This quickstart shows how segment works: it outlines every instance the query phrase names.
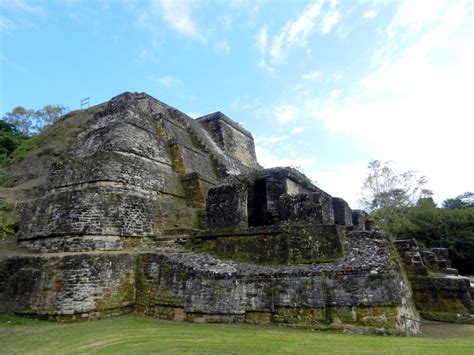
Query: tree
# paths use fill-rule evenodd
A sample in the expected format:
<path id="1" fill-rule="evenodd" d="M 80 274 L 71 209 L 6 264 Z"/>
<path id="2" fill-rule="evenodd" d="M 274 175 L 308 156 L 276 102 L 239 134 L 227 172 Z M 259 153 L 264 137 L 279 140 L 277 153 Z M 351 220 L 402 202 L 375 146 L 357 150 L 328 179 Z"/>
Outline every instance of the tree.
<path id="1" fill-rule="evenodd" d="M 69 109 L 61 105 L 45 105 L 44 107 L 38 110 L 26 109 L 21 106 L 15 107 L 12 111 L 5 114 L 3 118 L 4 121 L 16 127 L 23 134 L 29 136 L 39 133 L 46 125 L 52 124 L 63 115 L 69 111 Z"/>
<path id="2" fill-rule="evenodd" d="M 33 127 L 35 115 L 35 110 L 25 109 L 22 105 L 14 108 L 11 112 L 7 112 L 3 118 L 4 121 L 15 127 L 23 134 L 28 136 L 32 134 Z"/>
<path id="3" fill-rule="evenodd" d="M 64 106 L 58 105 L 46 105 L 41 109 L 36 111 L 37 127 L 42 127 L 38 130 L 41 130 L 44 126 L 49 125 L 54 123 L 62 116 L 70 110 Z"/>
<path id="4" fill-rule="evenodd" d="M 422 197 L 430 197 L 433 192 L 422 187 L 428 182 L 424 176 L 419 176 L 416 171 L 410 170 L 400 173 L 396 172 L 392 167 L 392 162 L 388 161 L 384 162 L 374 160 L 368 163 L 369 173 L 362 186 L 364 194 L 361 200 L 363 206 L 371 212 L 378 226 L 388 233 L 395 237 L 408 207 L 412 206 Z"/>
<path id="5" fill-rule="evenodd" d="M 29 137 L 22 133 L 18 128 L 13 125 L 2 120 L 0 120 L 0 165 L 4 163 L 9 158 L 11 153 L 25 140 Z"/>
<path id="6" fill-rule="evenodd" d="M 449 198 L 445 200 L 442 204 L 443 208 L 450 209 L 462 209 L 472 207 L 474 207 L 474 193 L 472 192 L 466 192 L 454 198 Z"/>

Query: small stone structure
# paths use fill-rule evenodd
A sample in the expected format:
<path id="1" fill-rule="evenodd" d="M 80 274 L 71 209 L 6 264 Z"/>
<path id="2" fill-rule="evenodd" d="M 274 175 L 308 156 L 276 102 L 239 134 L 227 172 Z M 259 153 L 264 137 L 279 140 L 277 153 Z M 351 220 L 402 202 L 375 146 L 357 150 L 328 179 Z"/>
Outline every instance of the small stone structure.
<path id="1" fill-rule="evenodd" d="M 474 304 L 472 300 L 474 288 L 467 277 L 459 276 L 457 270 L 450 267 L 449 254 L 447 248 L 426 248 L 422 245 L 417 243 L 413 238 L 406 240 L 397 240 L 394 243 L 405 267 L 410 281 L 413 292 L 415 304 L 423 318 L 431 320 L 457 322 L 474 323 Z"/>
<path id="2" fill-rule="evenodd" d="M 43 196 L 22 203 L 17 207 L 21 217 L 17 238 L 19 247 L 0 262 L 0 311 L 59 320 L 86 320 L 133 312 L 169 319 L 199 322 L 243 322 L 261 324 L 274 324 L 390 333 L 419 331 L 417 324 L 408 319 L 417 319 L 416 309 L 410 303 L 411 291 L 391 242 L 374 229 L 373 222 L 365 212 L 351 209 L 343 199 L 330 196 L 293 168 L 262 169 L 257 163 L 252 135 L 220 111 L 194 120 L 183 113 L 145 94 L 124 93 L 101 105 L 81 112 L 89 116 L 86 125 L 69 149 L 67 158 L 50 165 Z M 74 120 L 74 113 L 64 119 Z"/>

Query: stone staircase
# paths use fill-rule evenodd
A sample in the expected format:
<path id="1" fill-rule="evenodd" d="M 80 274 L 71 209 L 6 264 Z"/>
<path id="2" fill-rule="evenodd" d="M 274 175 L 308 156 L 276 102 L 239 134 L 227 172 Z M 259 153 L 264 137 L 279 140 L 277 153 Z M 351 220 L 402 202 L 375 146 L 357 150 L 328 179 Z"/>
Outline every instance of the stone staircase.
<path id="1" fill-rule="evenodd" d="M 457 269 L 451 267 L 448 250 L 444 248 L 427 248 L 412 239 L 394 241 L 394 245 L 398 252 L 406 270 L 413 292 L 413 297 L 417 308 L 423 318 L 431 320 L 452 322 L 470 324 L 474 324 L 474 283 L 470 282 L 468 278 L 460 276 Z"/>

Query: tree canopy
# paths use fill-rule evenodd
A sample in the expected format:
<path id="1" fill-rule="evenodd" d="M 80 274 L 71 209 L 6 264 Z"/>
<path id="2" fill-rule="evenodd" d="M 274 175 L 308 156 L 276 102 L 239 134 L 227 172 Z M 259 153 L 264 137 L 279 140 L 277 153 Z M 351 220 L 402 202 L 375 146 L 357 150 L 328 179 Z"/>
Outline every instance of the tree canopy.
<path id="1" fill-rule="evenodd" d="M 474 193 L 472 192 L 466 192 L 454 198 L 449 198 L 445 200 L 442 204 L 443 208 L 452 209 L 462 209 L 472 207 L 474 207 Z"/>
<path id="2" fill-rule="evenodd" d="M 30 142 L 34 135 L 38 134 L 46 126 L 55 122 L 63 115 L 68 112 L 68 108 L 60 105 L 45 105 L 40 110 L 27 109 L 21 106 L 15 107 L 11 112 L 7 112 L 0 121 L 0 185 L 5 183 L 6 179 L 6 174 L 3 168 L 6 163 L 12 156 L 14 151 L 19 149 Z"/>
<path id="3" fill-rule="evenodd" d="M 47 125 L 52 124 L 63 115 L 69 111 L 69 109 L 61 105 L 46 105 L 42 108 L 37 110 L 27 109 L 21 106 L 15 107 L 11 112 L 7 112 L 2 119 L 6 122 L 14 126 L 18 131 L 27 136 L 30 136 L 38 133 Z"/>

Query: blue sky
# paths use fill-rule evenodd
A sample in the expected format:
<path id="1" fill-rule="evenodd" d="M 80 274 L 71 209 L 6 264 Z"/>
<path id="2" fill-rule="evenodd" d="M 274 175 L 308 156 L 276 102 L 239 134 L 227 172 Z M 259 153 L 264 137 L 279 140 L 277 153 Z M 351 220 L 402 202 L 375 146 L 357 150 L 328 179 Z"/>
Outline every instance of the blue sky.
<path id="1" fill-rule="evenodd" d="M 29 108 L 39 108 L 46 104 L 61 104 L 77 110 L 81 98 L 91 97 L 91 104 L 101 103 L 124 91 L 145 92 L 195 117 L 219 110 L 239 122 L 254 134 L 259 162 L 266 167 L 291 165 L 299 167 L 329 193 L 346 199 L 356 207 L 368 160 L 394 160 L 400 169 L 414 169 L 425 175 L 437 201 L 473 190 L 474 170 L 472 162 L 474 131 L 474 2 L 449 0 L 365 1 L 254 1 L 92 0 L 1 0 L 0 5 L 0 110 L 2 114 L 19 105 Z"/>

